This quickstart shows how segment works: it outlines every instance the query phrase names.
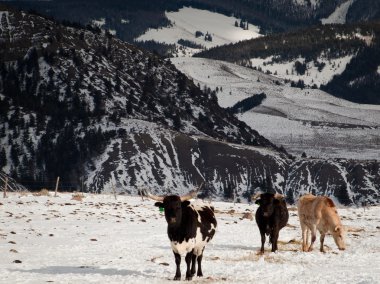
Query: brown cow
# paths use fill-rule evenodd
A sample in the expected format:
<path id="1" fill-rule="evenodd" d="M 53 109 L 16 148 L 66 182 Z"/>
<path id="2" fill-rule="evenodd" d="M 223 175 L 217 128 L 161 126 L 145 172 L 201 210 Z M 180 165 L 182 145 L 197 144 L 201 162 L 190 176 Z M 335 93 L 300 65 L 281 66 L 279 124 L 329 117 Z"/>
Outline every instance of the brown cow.
<path id="1" fill-rule="evenodd" d="M 303 241 L 302 248 L 303 251 L 312 251 L 314 243 L 316 239 L 316 231 L 320 231 L 320 251 L 324 253 L 324 248 L 323 244 L 326 233 L 329 232 L 333 235 L 334 241 L 340 250 L 345 250 L 345 240 L 344 242 L 345 232 L 334 203 L 331 199 L 326 196 L 315 196 L 311 194 L 308 194 L 301 197 L 298 202 L 298 211 L 302 233 L 302 237 Z M 308 248 L 309 232 L 310 230 L 312 238 L 310 246 Z"/>

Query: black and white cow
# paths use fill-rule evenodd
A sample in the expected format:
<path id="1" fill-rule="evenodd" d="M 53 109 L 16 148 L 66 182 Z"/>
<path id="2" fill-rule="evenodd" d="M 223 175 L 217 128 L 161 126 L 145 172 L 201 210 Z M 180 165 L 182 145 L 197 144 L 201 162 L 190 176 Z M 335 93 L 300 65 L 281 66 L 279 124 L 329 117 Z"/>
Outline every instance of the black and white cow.
<path id="1" fill-rule="evenodd" d="M 188 200 L 196 196 L 197 191 L 193 191 L 184 196 L 171 195 L 165 196 L 156 196 L 149 193 L 145 192 L 148 197 L 157 201 L 154 206 L 164 208 L 165 217 L 168 224 L 167 231 L 168 235 L 175 258 L 176 268 L 176 272 L 174 280 L 181 280 L 180 264 L 182 255 L 184 254 L 187 266 L 186 275 L 186 280 L 191 280 L 196 271 L 196 261 L 198 264 L 197 276 L 203 276 L 201 265 L 205 245 L 213 238 L 217 226 L 217 222 L 214 213 L 214 208 L 207 205 L 198 206 L 191 204 Z"/>

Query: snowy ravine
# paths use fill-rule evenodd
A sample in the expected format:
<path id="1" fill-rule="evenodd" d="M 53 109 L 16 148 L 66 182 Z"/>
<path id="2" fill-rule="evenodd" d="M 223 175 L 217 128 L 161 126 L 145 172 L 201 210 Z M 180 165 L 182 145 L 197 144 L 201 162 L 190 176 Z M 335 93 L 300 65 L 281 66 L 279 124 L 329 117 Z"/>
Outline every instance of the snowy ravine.
<path id="1" fill-rule="evenodd" d="M 0 200 L 0 244 L 2 257 L 0 259 L 0 283 L 169 283 L 175 274 L 174 259 L 166 233 L 166 223 L 163 216 L 150 200 L 142 201 L 140 197 L 117 196 L 117 200 L 111 195 L 86 195 L 82 202 L 71 200 L 72 194 L 59 193 L 58 197 L 23 195 L 12 193 L 8 198 Z M 264 256 L 257 255 L 260 245 L 260 235 L 255 221 L 242 218 L 243 213 L 256 211 L 257 205 L 211 202 L 215 208 L 218 225 L 215 237 L 205 249 L 203 265 L 204 278 L 194 278 L 193 283 L 287 283 L 380 283 L 380 207 L 358 208 L 354 207 L 337 208 L 343 223 L 348 230 L 346 251 L 339 251 L 330 235 L 325 238 L 326 253 L 319 252 L 319 235 L 315 251 L 308 253 L 300 252 L 301 232 L 295 207 L 289 207 L 290 218 L 288 225 L 280 232 L 278 253 L 271 253 L 267 244 Z M 185 263 L 183 258 L 181 267 L 183 276 L 185 273 Z"/>

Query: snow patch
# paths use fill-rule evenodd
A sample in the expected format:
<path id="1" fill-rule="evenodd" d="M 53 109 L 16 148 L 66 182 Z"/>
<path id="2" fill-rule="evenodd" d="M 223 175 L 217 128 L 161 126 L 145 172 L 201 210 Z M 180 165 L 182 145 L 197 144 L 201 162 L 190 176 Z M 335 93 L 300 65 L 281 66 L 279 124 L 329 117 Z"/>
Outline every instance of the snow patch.
<path id="1" fill-rule="evenodd" d="M 116 34 L 116 30 L 110 29 L 108 31 L 111 35 L 115 36 Z"/>
<path id="2" fill-rule="evenodd" d="M 101 18 L 98 20 L 95 19 L 90 22 L 95 26 L 99 27 L 99 28 L 103 27 L 106 23 L 106 19 L 105 18 Z"/>
<path id="3" fill-rule="evenodd" d="M 317 60 L 318 64 L 317 65 L 314 61 L 306 63 L 306 69 L 305 74 L 302 75 L 297 73 L 295 67 L 295 62 L 297 61 L 303 64 L 305 63 L 305 59 L 301 57 L 294 60 L 275 63 L 272 56 L 263 59 L 261 58 L 251 58 L 251 65 L 264 73 L 269 73 L 279 78 L 292 80 L 296 82 L 300 80 L 303 80 L 305 84 L 311 86 L 315 84 L 318 87 L 323 84 L 327 84 L 334 76 L 343 73 L 347 65 L 352 59 L 353 55 L 349 55 L 339 58 L 327 59 L 322 53 Z M 320 65 L 324 65 L 321 70 Z"/>
<path id="4" fill-rule="evenodd" d="M 320 0 L 293 0 L 293 3 L 300 6 L 306 6 L 310 4 L 308 3 L 310 3 L 312 7 L 316 7 L 320 5 Z"/>
<path id="5" fill-rule="evenodd" d="M 328 18 L 322 19 L 321 18 L 321 23 L 325 25 L 326 24 L 345 24 L 346 22 L 346 18 L 348 11 L 350 7 L 354 2 L 356 0 L 349 0 L 339 5 L 336 9 Z"/>
<path id="6" fill-rule="evenodd" d="M 166 12 L 166 16 L 171 22 L 173 26 L 156 29 L 151 29 L 141 36 L 136 39 L 139 41 L 145 41 L 152 40 L 169 44 L 174 44 L 178 45 L 178 40 L 182 39 L 191 41 L 208 48 L 212 47 L 254 38 L 261 36 L 259 33 L 259 27 L 249 24 L 248 30 L 244 30 L 239 27 L 235 27 L 235 21 L 240 21 L 238 18 L 225 16 L 221 14 L 189 7 L 185 7 L 176 12 Z M 208 33 L 212 36 L 212 41 L 205 41 L 204 36 L 196 37 L 195 36 L 196 31 L 200 31 L 205 35 Z"/>

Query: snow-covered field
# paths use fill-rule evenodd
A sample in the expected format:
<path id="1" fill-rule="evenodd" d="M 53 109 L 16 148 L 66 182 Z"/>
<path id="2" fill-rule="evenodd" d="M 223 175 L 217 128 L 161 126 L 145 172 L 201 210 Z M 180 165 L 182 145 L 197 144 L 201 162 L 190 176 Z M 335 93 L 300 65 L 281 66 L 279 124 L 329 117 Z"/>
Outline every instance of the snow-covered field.
<path id="1" fill-rule="evenodd" d="M 367 159 L 380 159 L 380 106 L 356 104 L 351 102 L 336 98 L 320 90 L 292 88 L 288 84 L 284 84 L 282 80 L 251 69 L 220 61 L 198 58 L 173 58 L 172 61 L 176 67 L 202 86 L 207 86 L 214 90 L 218 87 L 219 91 L 217 95 L 219 103 L 222 107 L 231 107 L 237 102 L 250 96 L 264 92 L 268 96 L 260 106 L 239 116 L 241 120 L 278 145 L 282 145 L 291 153 L 298 155 L 305 151 L 307 155 L 322 158 L 338 157 L 342 158 Z"/>
<path id="2" fill-rule="evenodd" d="M 0 200 L 0 247 L 1 251 L 0 266 L 0 283 L 165 283 L 172 279 L 175 273 L 175 263 L 166 232 L 166 223 L 163 216 L 150 200 L 143 201 L 138 197 L 118 196 L 116 201 L 112 195 L 94 195 L 86 194 L 82 202 L 71 200 L 72 195 L 60 193 L 58 197 L 36 196 L 13 193 L 8 198 Z M 289 225 L 280 232 L 278 253 L 271 253 L 268 244 L 264 256 L 257 255 L 260 245 L 260 235 L 255 221 L 242 218 L 243 213 L 256 211 L 257 205 L 212 202 L 217 214 L 218 227 L 215 237 L 205 249 L 203 265 L 204 278 L 194 278 L 193 282 L 198 283 L 218 282 L 232 283 L 380 283 L 380 207 L 360 208 L 338 208 L 343 223 L 348 229 L 346 251 L 339 251 L 330 236 L 325 237 L 326 253 L 318 252 L 319 240 L 314 252 L 306 253 L 300 251 L 301 234 L 297 214 L 294 207 L 290 207 L 290 216 Z M 183 276 L 185 273 L 185 263 L 184 258 L 181 267 Z"/>
<path id="3" fill-rule="evenodd" d="M 247 31 L 239 27 L 235 27 L 235 20 L 240 24 L 240 19 L 233 17 L 229 17 L 218 13 L 187 7 L 185 7 L 176 12 L 166 12 L 167 18 L 171 21 L 172 25 L 171 27 L 156 29 L 151 29 L 141 36 L 136 39 L 139 41 L 153 40 L 159 42 L 171 44 L 177 44 L 179 39 L 189 40 L 207 48 L 253 38 L 260 36 L 258 27 L 250 24 Z M 212 37 L 212 41 L 205 41 L 203 36 L 196 38 L 195 35 L 196 31 L 201 31 L 205 36 L 208 32 Z M 188 48 L 185 54 L 191 54 L 200 50 L 195 50 Z"/>

